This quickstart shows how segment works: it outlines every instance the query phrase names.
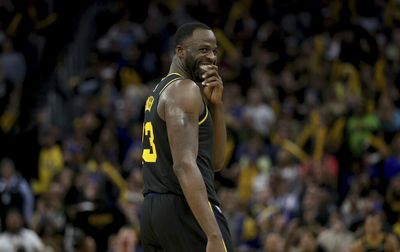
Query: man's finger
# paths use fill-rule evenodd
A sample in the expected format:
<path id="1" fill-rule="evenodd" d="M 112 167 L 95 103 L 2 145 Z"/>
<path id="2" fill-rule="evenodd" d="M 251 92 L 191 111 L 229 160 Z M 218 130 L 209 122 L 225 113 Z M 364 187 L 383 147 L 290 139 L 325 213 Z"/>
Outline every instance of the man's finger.
<path id="1" fill-rule="evenodd" d="M 202 81 L 202 84 L 204 84 L 212 82 L 222 82 L 221 79 L 215 76 L 210 76 L 212 77 L 209 77 Z"/>
<path id="2" fill-rule="evenodd" d="M 203 84 L 203 86 L 210 87 L 218 87 L 218 86 L 222 88 L 223 88 L 223 84 L 222 86 L 221 82 L 217 81 L 213 81 L 211 82 L 207 82 Z"/>
<path id="3" fill-rule="evenodd" d="M 216 70 L 218 70 L 218 66 L 216 65 L 211 64 L 209 65 L 202 65 L 199 67 L 205 71 Z"/>
<path id="4" fill-rule="evenodd" d="M 203 79 L 207 79 L 209 77 L 214 76 L 218 76 L 219 78 L 219 76 L 218 72 L 214 70 L 210 70 L 210 71 L 203 73 L 202 77 Z"/>

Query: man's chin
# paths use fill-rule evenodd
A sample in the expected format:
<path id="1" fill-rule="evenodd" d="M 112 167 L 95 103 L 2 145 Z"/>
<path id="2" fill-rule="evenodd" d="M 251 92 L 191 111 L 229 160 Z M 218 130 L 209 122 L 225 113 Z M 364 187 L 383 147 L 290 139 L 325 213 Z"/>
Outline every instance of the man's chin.
<path id="1" fill-rule="evenodd" d="M 197 71 L 195 71 L 192 75 L 193 78 L 192 78 L 194 82 L 198 83 L 202 81 L 204 79 L 200 76 L 203 74 L 200 70 L 201 69 L 197 69 Z"/>

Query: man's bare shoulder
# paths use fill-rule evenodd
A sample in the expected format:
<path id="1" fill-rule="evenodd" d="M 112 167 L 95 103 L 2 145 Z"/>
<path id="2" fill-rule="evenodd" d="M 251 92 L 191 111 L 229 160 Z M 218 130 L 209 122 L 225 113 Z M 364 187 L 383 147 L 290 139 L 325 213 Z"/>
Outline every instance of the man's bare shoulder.
<path id="1" fill-rule="evenodd" d="M 202 98 L 201 91 L 198 85 L 193 81 L 189 79 L 181 79 L 170 85 L 163 93 L 160 98 L 160 104 L 159 102 L 158 112 L 161 118 L 165 120 L 165 114 L 168 113 L 168 114 L 177 109 L 191 113 L 199 113 L 202 109 Z"/>
<path id="2" fill-rule="evenodd" d="M 182 80 L 178 80 L 167 88 L 164 93 L 162 99 L 164 99 L 164 102 L 170 103 L 181 102 L 189 101 L 194 102 L 198 100 L 201 101 L 201 91 L 198 85 L 193 81 L 189 79 L 180 79 Z"/>
<path id="3" fill-rule="evenodd" d="M 193 80 L 189 79 L 179 79 L 181 80 L 177 80 L 174 84 L 170 86 L 169 90 L 172 91 L 174 91 L 174 93 L 185 93 L 182 91 L 191 92 L 200 93 L 200 89 L 199 87 Z"/>

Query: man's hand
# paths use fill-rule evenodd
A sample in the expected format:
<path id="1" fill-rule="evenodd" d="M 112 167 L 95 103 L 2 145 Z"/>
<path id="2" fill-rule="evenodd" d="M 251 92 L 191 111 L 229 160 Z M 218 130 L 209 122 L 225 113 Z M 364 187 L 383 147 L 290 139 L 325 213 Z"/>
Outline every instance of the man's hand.
<path id="1" fill-rule="evenodd" d="M 201 67 L 204 71 L 203 76 L 202 74 L 203 80 L 202 84 L 203 88 L 202 91 L 207 100 L 213 105 L 219 105 L 222 103 L 223 89 L 223 83 L 221 78 L 218 72 L 218 67 L 215 65 L 206 65 Z"/>

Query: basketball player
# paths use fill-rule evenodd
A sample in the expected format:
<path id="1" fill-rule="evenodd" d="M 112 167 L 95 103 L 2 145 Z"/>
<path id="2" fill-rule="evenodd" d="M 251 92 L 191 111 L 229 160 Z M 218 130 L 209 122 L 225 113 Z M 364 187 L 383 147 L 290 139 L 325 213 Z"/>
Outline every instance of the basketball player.
<path id="1" fill-rule="evenodd" d="M 146 252 L 155 251 L 178 252 L 218 252 L 233 251 L 230 235 L 225 218 L 222 214 L 213 184 L 214 172 L 222 169 L 224 159 L 226 135 L 222 97 L 223 91 L 223 84 L 218 72 L 216 55 L 217 45 L 215 35 L 209 27 L 201 23 L 189 23 L 181 26 L 175 34 L 175 51 L 168 75 L 160 81 L 146 101 L 143 129 L 143 151 L 142 155 L 145 198 L 142 211 L 141 224 L 142 241 Z"/>

